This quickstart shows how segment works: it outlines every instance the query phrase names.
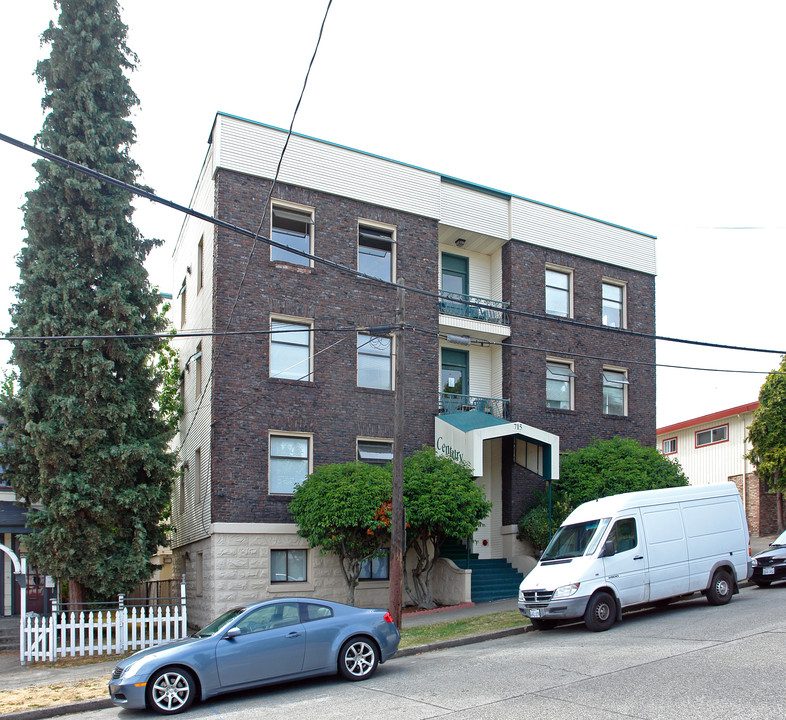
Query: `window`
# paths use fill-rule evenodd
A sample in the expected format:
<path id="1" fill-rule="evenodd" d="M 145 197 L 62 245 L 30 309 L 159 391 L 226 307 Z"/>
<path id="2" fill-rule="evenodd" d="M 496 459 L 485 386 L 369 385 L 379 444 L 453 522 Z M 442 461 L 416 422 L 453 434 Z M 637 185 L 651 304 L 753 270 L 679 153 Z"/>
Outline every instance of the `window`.
<path id="1" fill-rule="evenodd" d="M 181 468 L 179 483 L 179 512 L 181 516 L 185 514 L 185 468 Z"/>
<path id="2" fill-rule="evenodd" d="M 610 327 L 623 328 L 626 326 L 625 317 L 625 285 L 604 280 L 602 287 L 602 325 Z"/>
<path id="3" fill-rule="evenodd" d="M 374 336 L 358 332 L 357 339 L 357 383 L 359 387 L 363 387 L 387 390 L 392 390 L 392 341 L 390 337 Z"/>
<path id="4" fill-rule="evenodd" d="M 565 270 L 552 269 L 547 267 L 545 273 L 546 299 L 546 313 L 563 317 L 572 317 L 571 298 L 572 272 Z"/>
<path id="5" fill-rule="evenodd" d="M 184 278 L 179 292 L 181 308 L 181 328 L 185 327 L 186 321 L 186 279 Z"/>
<path id="6" fill-rule="evenodd" d="M 618 416 L 625 416 L 627 413 L 627 388 L 629 384 L 626 370 L 604 368 L 602 373 L 603 381 L 603 414 Z"/>
<path id="7" fill-rule="evenodd" d="M 311 358 L 311 325 L 271 319 L 270 354 L 270 377 L 284 378 L 295 380 L 312 381 Z"/>
<path id="8" fill-rule="evenodd" d="M 442 267 L 441 274 L 441 289 L 443 292 L 459 296 L 460 299 L 469 292 L 468 284 L 469 286 L 468 277 L 469 273 L 468 264 L 468 258 L 447 253 L 442 253 L 441 258 Z"/>
<path id="9" fill-rule="evenodd" d="M 634 549 L 638 544 L 635 518 L 626 518 L 617 521 L 612 528 L 606 540 L 612 540 L 616 554 Z"/>
<path id="10" fill-rule="evenodd" d="M 567 410 L 573 410 L 573 380 L 576 376 L 572 368 L 572 363 L 552 361 L 548 360 L 546 366 L 546 404 L 547 408 Z"/>
<path id="11" fill-rule="evenodd" d="M 307 571 L 307 550 L 271 550 L 271 565 L 270 578 L 272 583 L 285 582 L 305 582 L 307 578 L 306 569 Z"/>
<path id="12" fill-rule="evenodd" d="M 304 622 L 306 622 L 333 617 L 334 614 L 332 609 L 326 606 L 309 603 L 301 603 L 301 606 L 304 611 Z"/>
<path id="13" fill-rule="evenodd" d="M 300 620 L 300 614 L 299 603 L 295 601 L 287 601 L 263 606 L 247 614 L 234 625 L 240 630 L 241 634 L 247 634 L 299 624 Z"/>
<path id="14" fill-rule="evenodd" d="M 201 448 L 197 448 L 195 451 L 194 464 L 194 481 L 195 485 L 194 493 L 195 505 L 200 505 L 202 498 L 202 486 L 201 488 L 202 475 Z"/>
<path id="15" fill-rule="evenodd" d="M 204 235 L 199 241 L 197 251 L 197 294 L 203 288 L 204 272 L 203 273 Z"/>
<path id="16" fill-rule="evenodd" d="M 269 493 L 274 494 L 292 494 L 296 484 L 302 483 L 308 475 L 310 470 L 310 437 L 277 435 L 270 435 L 269 481 Z"/>
<path id="17" fill-rule="evenodd" d="M 272 240 L 302 252 L 311 253 L 311 235 L 313 224 L 312 216 L 310 212 L 294 210 L 273 205 L 272 215 Z M 283 261 L 297 265 L 310 266 L 311 262 L 309 259 L 283 249 L 271 246 L 271 261 Z"/>
<path id="18" fill-rule="evenodd" d="M 664 455 L 673 454 L 677 452 L 677 437 L 664 440 L 662 444 L 662 452 Z"/>
<path id="19" fill-rule="evenodd" d="M 389 580 L 389 557 L 386 550 L 383 555 L 366 560 L 362 565 L 359 577 L 359 580 Z"/>
<path id="20" fill-rule="evenodd" d="M 384 465 L 393 460 L 393 443 L 389 441 L 384 441 L 360 440 L 357 441 L 357 460 L 362 463 Z"/>
<path id="21" fill-rule="evenodd" d="M 728 439 L 728 425 L 725 425 L 697 432 L 695 435 L 695 447 L 700 447 L 727 441 Z"/>
<path id="22" fill-rule="evenodd" d="M 195 368 L 195 396 L 198 402 L 202 392 L 202 345 L 201 341 L 197 346 L 196 352 L 194 356 Z"/>
<path id="23" fill-rule="evenodd" d="M 387 281 L 393 281 L 393 250 L 394 246 L 393 231 L 369 227 L 361 225 L 359 229 L 358 250 L 358 270 L 367 275 Z"/>

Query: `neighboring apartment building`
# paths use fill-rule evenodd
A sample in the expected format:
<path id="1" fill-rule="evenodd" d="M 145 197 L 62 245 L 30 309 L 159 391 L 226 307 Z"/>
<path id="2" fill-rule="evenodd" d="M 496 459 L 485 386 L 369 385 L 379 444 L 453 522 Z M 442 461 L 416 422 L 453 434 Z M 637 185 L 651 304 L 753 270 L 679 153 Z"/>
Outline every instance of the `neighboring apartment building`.
<path id="1" fill-rule="evenodd" d="M 513 559 L 524 551 L 514 538 L 523 503 L 551 477 L 558 477 L 559 451 L 583 447 L 597 438 L 632 437 L 650 446 L 655 440 L 655 238 L 639 232 L 408 165 L 300 135 L 291 138 L 267 216 L 261 217 L 286 133 L 280 129 L 218 113 L 192 203 L 193 209 L 372 277 L 362 279 L 259 241 L 254 248 L 253 239 L 193 217 L 186 218 L 174 254 L 175 286 L 182 288 L 174 304 L 181 332 L 229 330 L 248 334 L 190 337 L 180 343 L 185 411 L 180 433 L 182 472 L 172 500 L 174 571 L 187 573 L 190 620 L 198 624 L 233 603 L 282 594 L 345 598 L 345 589 L 336 558 L 308 549 L 286 510 L 294 486 L 317 465 L 348 461 L 385 462 L 392 458 L 395 339 L 385 330 L 395 323 L 396 287 L 381 280 L 406 285 L 405 422 L 404 455 L 427 445 L 469 462 L 495 508 L 472 542 L 482 557 Z M 385 562 L 370 567 L 356 594 L 358 605 L 385 605 L 389 589 Z"/>
<path id="2" fill-rule="evenodd" d="M 767 491 L 766 483 L 758 478 L 755 469 L 745 457 L 751 448 L 747 438 L 748 430 L 759 402 L 752 402 L 657 429 L 658 446 L 664 455 L 680 463 L 691 484 L 702 485 L 733 480 L 737 484 L 744 502 L 751 536 L 769 535 L 777 530 L 776 495 Z"/>

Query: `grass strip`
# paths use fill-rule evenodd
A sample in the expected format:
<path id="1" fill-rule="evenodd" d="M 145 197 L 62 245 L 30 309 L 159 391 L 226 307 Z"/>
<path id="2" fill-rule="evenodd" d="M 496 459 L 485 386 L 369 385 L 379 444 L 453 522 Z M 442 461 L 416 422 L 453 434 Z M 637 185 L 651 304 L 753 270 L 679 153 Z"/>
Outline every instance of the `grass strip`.
<path id="1" fill-rule="evenodd" d="M 401 629 L 401 641 L 399 647 L 404 648 L 448 640 L 505 629 L 524 626 L 529 624 L 529 620 L 522 616 L 518 610 L 512 610 L 463 619 L 406 628 Z"/>

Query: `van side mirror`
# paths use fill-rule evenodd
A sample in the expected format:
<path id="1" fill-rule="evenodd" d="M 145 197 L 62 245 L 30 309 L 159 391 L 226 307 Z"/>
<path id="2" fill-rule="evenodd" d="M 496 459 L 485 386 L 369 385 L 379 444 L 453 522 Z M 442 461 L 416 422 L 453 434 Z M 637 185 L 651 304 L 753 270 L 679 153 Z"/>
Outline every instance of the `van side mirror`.
<path id="1" fill-rule="evenodd" d="M 607 539 L 604 544 L 604 548 L 601 557 L 608 557 L 615 556 L 616 552 L 613 539 Z"/>

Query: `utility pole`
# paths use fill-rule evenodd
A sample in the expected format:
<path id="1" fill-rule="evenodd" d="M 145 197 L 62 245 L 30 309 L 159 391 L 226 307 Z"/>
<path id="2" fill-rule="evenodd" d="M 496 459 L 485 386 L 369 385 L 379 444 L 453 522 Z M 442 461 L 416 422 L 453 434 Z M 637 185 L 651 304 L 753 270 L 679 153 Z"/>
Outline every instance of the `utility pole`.
<path id="1" fill-rule="evenodd" d="M 402 583 L 404 542 L 403 479 L 404 373 L 405 341 L 404 323 L 405 313 L 405 290 L 400 286 L 397 291 L 395 345 L 394 441 L 393 445 L 391 529 L 389 610 L 397 626 L 401 627 Z M 403 278 L 398 278 L 399 285 L 404 285 Z"/>

